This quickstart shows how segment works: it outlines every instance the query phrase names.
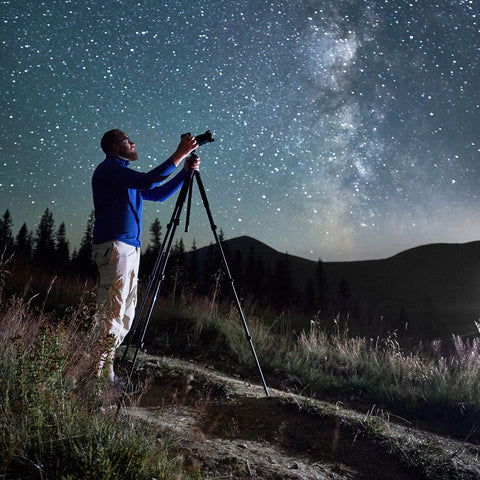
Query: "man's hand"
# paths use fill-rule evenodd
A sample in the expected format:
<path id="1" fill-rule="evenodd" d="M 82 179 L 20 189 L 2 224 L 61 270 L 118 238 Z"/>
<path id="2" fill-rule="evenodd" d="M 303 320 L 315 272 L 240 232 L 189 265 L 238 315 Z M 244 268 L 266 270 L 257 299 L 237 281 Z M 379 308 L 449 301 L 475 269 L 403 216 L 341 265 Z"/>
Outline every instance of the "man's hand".
<path id="1" fill-rule="evenodd" d="M 198 171 L 200 162 L 199 157 L 196 155 L 192 155 L 194 156 L 187 158 L 189 159 L 185 161 L 184 165 L 184 169 L 187 173 L 188 172 L 192 169 Z"/>
<path id="2" fill-rule="evenodd" d="M 176 166 L 186 157 L 194 150 L 196 149 L 198 145 L 195 139 L 195 137 L 190 135 L 190 133 L 181 135 L 181 140 L 175 152 L 171 157 L 172 160 Z"/>

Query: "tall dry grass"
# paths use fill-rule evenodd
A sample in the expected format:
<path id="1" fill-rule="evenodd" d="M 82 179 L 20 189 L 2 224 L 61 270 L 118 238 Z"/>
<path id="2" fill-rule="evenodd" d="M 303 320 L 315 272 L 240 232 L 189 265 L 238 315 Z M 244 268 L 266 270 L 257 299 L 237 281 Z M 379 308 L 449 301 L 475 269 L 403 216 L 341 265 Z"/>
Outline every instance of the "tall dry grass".
<path id="1" fill-rule="evenodd" d="M 325 394 L 347 404 L 352 396 L 364 402 L 378 405 L 408 419 L 413 424 L 424 423 L 447 434 L 452 434 L 467 439 L 480 441 L 480 338 L 464 339 L 454 335 L 448 348 L 439 340 L 427 344 L 419 342 L 413 349 L 402 348 L 395 335 L 374 339 L 349 336 L 346 330 L 337 329 L 335 333 L 327 334 L 318 321 L 313 321 L 310 330 L 302 332 L 299 336 L 277 344 L 274 352 L 265 351 L 262 358 L 274 358 L 274 363 L 270 368 L 283 370 L 288 377 L 296 379 L 299 388 L 320 396 Z"/>
<path id="2" fill-rule="evenodd" d="M 2 432 L 0 439 L 0 477 L 5 478 L 40 479 L 159 479 L 198 478 L 197 474 L 183 475 L 178 457 L 171 453 L 166 439 L 158 438 L 150 427 L 138 421 L 132 423 L 122 414 L 118 419 L 113 413 L 117 408 L 105 409 L 105 405 L 114 405 L 120 394 L 96 375 L 99 353 L 98 341 L 85 326 L 91 322 L 91 311 L 85 295 L 74 309 L 71 305 L 62 318 L 45 309 L 46 298 L 14 296 L 3 297 L 0 312 L 0 363 L 2 367 L 0 375 L 0 428 Z M 0 278 L 0 287 L 8 275 L 3 268 Z"/>

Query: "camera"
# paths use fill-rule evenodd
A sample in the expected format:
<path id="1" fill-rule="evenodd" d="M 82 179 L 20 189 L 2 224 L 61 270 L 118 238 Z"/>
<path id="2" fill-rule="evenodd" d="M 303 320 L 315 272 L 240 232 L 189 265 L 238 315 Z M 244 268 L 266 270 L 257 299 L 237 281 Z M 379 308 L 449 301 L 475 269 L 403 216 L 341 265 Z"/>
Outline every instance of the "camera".
<path id="1" fill-rule="evenodd" d="M 215 141 L 209 129 L 206 132 L 200 135 L 194 137 L 198 145 L 199 146 Z"/>

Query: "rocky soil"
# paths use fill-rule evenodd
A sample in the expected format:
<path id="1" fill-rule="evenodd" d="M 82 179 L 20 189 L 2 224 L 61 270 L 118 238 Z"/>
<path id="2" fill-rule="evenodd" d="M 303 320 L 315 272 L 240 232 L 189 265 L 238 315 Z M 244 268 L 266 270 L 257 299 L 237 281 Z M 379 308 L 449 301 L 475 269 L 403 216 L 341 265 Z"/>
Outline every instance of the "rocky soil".
<path id="1" fill-rule="evenodd" d="M 432 479 L 480 479 L 480 447 L 418 430 L 396 423 L 383 412 L 374 414 L 374 408 L 362 412 L 350 410 L 339 404 L 323 402 L 270 387 L 268 397 L 263 387 L 220 372 L 211 367 L 177 359 L 148 356 L 144 358 L 137 368 L 146 382 L 141 394 L 127 400 L 121 414 L 148 421 L 161 437 L 175 444 L 182 459 L 182 470 L 200 471 L 202 479 L 317 480 L 389 479 L 393 480 Z"/>

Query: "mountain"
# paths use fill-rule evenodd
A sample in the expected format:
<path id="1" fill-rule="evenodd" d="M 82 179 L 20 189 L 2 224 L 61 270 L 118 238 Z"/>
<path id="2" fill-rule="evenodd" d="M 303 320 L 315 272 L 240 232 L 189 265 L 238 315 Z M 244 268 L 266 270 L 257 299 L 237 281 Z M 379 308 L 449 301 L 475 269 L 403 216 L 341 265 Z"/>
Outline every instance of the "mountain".
<path id="1" fill-rule="evenodd" d="M 358 309 L 370 324 L 375 323 L 381 328 L 381 322 L 399 329 L 417 327 L 421 324 L 427 336 L 471 335 L 476 332 L 474 321 L 480 318 L 480 241 L 461 244 L 431 244 L 410 249 L 385 259 L 364 261 L 334 262 L 322 262 L 330 293 L 335 295 L 341 282 L 347 285 L 355 300 Z M 244 236 L 226 240 L 222 244 L 227 256 L 227 263 L 239 252 L 244 260 L 251 252 L 272 270 L 276 263 L 286 255 L 251 237 Z M 316 278 L 317 263 L 297 256 L 288 255 L 291 274 L 298 289 L 304 292 L 308 281 Z M 205 257 L 207 246 L 196 251 L 200 258 Z"/>
<path id="2" fill-rule="evenodd" d="M 365 300 L 371 309 L 375 309 L 375 315 L 399 315 L 403 309 L 406 318 L 411 317 L 415 321 L 430 321 L 425 317 L 431 317 L 431 327 L 437 329 L 439 334 L 449 336 L 453 334 L 467 335 L 475 332 L 474 321 L 480 317 L 480 242 L 472 242 L 464 244 L 432 244 L 413 248 L 386 259 L 370 261 L 350 262 L 333 262 L 324 264 L 327 276 L 334 283 L 345 277 L 356 297 Z"/>

